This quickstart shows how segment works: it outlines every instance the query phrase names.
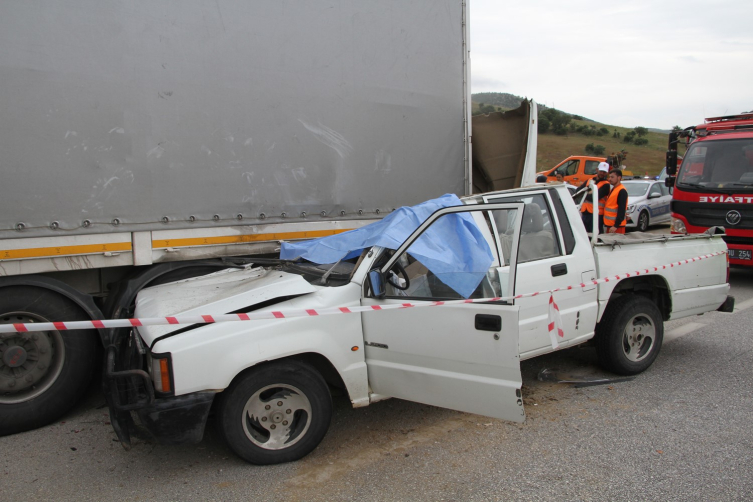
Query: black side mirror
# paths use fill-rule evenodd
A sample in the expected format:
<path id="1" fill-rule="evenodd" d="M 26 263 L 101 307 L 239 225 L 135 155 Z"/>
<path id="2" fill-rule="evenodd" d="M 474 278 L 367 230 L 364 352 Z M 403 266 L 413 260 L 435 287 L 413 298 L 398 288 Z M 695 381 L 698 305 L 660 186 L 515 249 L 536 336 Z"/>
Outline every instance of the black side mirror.
<path id="1" fill-rule="evenodd" d="M 677 150 L 678 132 L 672 132 L 669 136 L 669 147 L 666 153 L 666 159 L 665 161 L 666 171 L 668 175 L 673 176 L 676 174 L 677 170 L 678 153 Z"/>
<path id="2" fill-rule="evenodd" d="M 369 283 L 372 294 L 374 298 L 383 298 L 385 295 L 384 282 L 384 278 L 382 274 L 378 269 L 375 269 L 370 271 L 368 275 Z"/>
<path id="3" fill-rule="evenodd" d="M 665 185 L 667 188 L 671 188 L 674 187 L 675 183 L 675 178 L 673 177 L 666 177 L 664 181 Z"/>

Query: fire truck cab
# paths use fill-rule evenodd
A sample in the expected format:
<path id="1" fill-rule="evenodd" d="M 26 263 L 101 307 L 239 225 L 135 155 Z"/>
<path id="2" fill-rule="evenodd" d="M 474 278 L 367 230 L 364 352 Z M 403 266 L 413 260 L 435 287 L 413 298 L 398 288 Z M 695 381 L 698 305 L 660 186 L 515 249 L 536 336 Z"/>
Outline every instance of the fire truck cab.
<path id="1" fill-rule="evenodd" d="M 687 150 L 679 168 L 668 168 L 667 186 L 674 187 L 671 205 L 672 233 L 701 233 L 712 227 L 724 227 L 731 264 L 753 266 L 753 111 L 731 116 L 707 118 L 703 124 L 670 133 L 667 166 L 677 166 L 677 146 L 683 142 Z"/>

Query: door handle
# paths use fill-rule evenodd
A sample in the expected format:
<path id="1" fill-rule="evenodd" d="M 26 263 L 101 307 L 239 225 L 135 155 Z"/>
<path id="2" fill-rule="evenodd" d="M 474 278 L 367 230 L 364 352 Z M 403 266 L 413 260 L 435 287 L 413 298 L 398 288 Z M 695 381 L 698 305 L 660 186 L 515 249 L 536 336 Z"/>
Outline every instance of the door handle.
<path id="1" fill-rule="evenodd" d="M 487 331 L 500 332 L 502 327 L 501 317 L 497 315 L 481 314 L 476 314 L 475 319 L 475 329 L 478 330 Z"/>
<path id="2" fill-rule="evenodd" d="M 567 265 L 564 263 L 561 264 L 551 265 L 551 275 L 554 277 L 565 275 L 567 274 Z"/>

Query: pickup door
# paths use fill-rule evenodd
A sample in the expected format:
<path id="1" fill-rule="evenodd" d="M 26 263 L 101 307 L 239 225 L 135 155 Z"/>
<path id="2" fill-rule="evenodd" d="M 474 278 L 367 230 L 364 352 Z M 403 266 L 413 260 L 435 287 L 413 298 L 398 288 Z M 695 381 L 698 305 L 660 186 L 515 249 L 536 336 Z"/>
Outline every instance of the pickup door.
<path id="1" fill-rule="evenodd" d="M 398 309 L 362 314 L 369 383 L 373 394 L 404 399 L 436 406 L 514 421 L 523 421 L 525 417 L 520 393 L 521 381 L 518 351 L 518 308 L 511 303 L 497 302 Z M 485 237 L 481 242 L 465 242 L 469 246 L 489 246 L 494 260 L 491 266 L 481 271 L 485 276 L 470 298 L 487 298 L 500 296 L 500 279 L 504 281 L 504 290 L 513 290 L 516 251 L 508 258 L 512 272 L 500 278 L 498 248 L 490 231 L 490 217 L 504 217 L 515 229 L 521 226 L 523 205 L 518 203 L 452 207 L 434 213 L 389 259 L 381 268 L 383 274 L 398 286 L 386 285 L 384 298 L 364 297 L 363 305 L 382 305 L 464 299 L 443 281 L 453 282 L 445 276 L 433 272 L 411 253 L 422 245 L 419 237 L 431 225 L 439 225 L 454 213 L 471 213 Z M 396 271 L 400 278 L 391 275 L 390 270 Z M 453 280 L 464 279 L 456 274 Z"/>
<path id="2" fill-rule="evenodd" d="M 502 256 L 513 245 L 511 236 L 519 235 L 515 289 L 513 294 L 524 294 L 563 288 L 596 279 L 594 257 L 588 242 L 583 240 L 582 232 L 573 232 L 571 225 L 582 225 L 581 220 L 569 221 L 563 203 L 560 194 L 568 197 L 566 192 L 553 189 L 543 189 L 514 194 L 491 195 L 484 198 L 489 202 L 521 202 L 525 204 L 521 230 L 514 234 L 507 221 L 496 217 L 493 222 L 502 247 Z M 598 310 L 596 286 L 590 286 L 557 292 L 554 296 L 561 314 L 564 337 L 553 336 L 548 328 L 549 321 L 548 310 L 549 294 L 518 299 L 515 303 L 519 308 L 520 324 L 520 356 L 524 359 L 552 351 L 554 347 L 567 346 L 593 336 Z M 506 274 L 510 263 L 503 261 L 499 274 Z"/>

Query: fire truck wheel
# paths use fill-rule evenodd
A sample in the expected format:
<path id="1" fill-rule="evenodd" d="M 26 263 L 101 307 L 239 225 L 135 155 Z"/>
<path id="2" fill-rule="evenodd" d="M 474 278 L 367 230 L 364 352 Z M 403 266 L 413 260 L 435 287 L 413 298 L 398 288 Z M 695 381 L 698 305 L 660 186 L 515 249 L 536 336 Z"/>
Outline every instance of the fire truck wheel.
<path id="1" fill-rule="evenodd" d="M 0 435 L 7 435 L 37 428 L 56 420 L 72 408 L 85 393 L 96 365 L 98 339 L 95 331 L 88 330 L 66 331 L 50 331 L 0 334 Z M 41 288 L 30 286 L 15 286 L 0 289 L 0 324 L 89 320 L 88 316 L 72 301 L 60 294 Z"/>
<path id="2" fill-rule="evenodd" d="M 604 314 L 596 329 L 595 343 L 600 363 L 607 370 L 620 375 L 632 375 L 640 373 L 650 367 L 658 355 L 663 339 L 663 317 L 653 302 L 644 297 L 632 294 L 628 294 L 610 301 Z"/>
<path id="3" fill-rule="evenodd" d="M 332 413 L 331 395 L 324 379 L 312 366 L 296 361 L 281 361 L 271 363 L 251 370 L 235 380 L 228 389 L 220 394 L 217 419 L 218 429 L 228 445 L 238 456 L 251 463 L 261 465 L 273 464 L 298 460 L 312 451 L 321 441 L 328 430 Z"/>

